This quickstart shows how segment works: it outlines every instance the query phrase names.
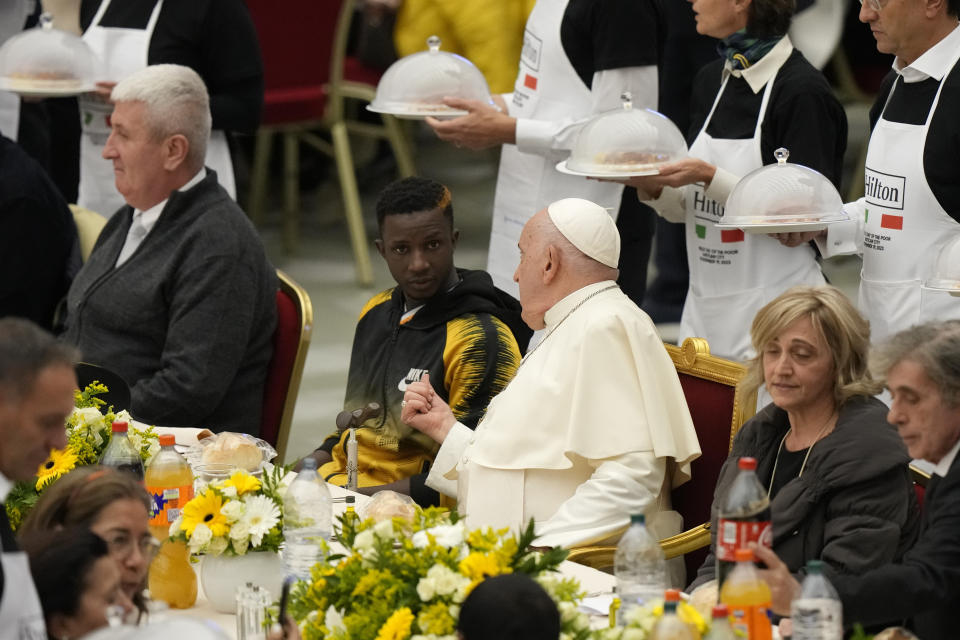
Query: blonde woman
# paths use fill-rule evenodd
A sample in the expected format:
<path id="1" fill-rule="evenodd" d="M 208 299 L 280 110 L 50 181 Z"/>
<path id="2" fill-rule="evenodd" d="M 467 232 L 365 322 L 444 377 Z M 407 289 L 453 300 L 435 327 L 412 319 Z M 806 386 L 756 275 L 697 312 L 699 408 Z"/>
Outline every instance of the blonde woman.
<path id="1" fill-rule="evenodd" d="M 711 510 L 715 533 L 718 510 L 738 472 L 737 461 L 742 455 L 757 458 L 757 477 L 770 494 L 773 548 L 796 576 L 801 574 L 808 559 L 821 559 L 837 572 L 854 574 L 897 560 L 915 539 L 919 518 L 908 467 L 910 458 L 895 429 L 886 421 L 887 407 L 873 396 L 881 388 L 868 371 L 869 326 L 841 291 L 831 286 L 791 288 L 763 307 L 753 321 L 750 334 L 756 353 L 743 384 L 750 392 L 764 384 L 773 401 L 741 427 L 719 477 Z M 715 578 L 714 544 L 691 587 L 697 587 Z"/>

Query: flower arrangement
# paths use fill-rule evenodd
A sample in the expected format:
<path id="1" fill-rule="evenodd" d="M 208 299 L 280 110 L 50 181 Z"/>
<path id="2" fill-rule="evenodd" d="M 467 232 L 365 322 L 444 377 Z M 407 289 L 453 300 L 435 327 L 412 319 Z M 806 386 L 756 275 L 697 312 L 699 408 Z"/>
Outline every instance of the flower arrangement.
<path id="1" fill-rule="evenodd" d="M 112 406 L 106 408 L 106 402 L 98 397 L 108 391 L 107 387 L 96 380 L 83 389 L 74 392 L 74 409 L 65 422 L 68 443 L 65 449 L 53 449 L 47 460 L 39 466 L 35 481 L 16 483 L 5 503 L 7 514 L 13 528 L 17 529 L 44 491 L 63 475 L 77 467 L 94 464 L 98 462 L 110 439 L 112 423 L 117 420 L 131 422 L 131 415 L 125 410 L 115 413 Z M 131 442 L 138 451 L 146 464 L 160 449 L 157 435 L 152 427 L 141 429 L 131 426 L 128 433 Z"/>
<path id="2" fill-rule="evenodd" d="M 181 516 L 170 526 L 170 538 L 186 542 L 192 554 L 242 555 L 250 551 L 278 551 L 282 540 L 282 485 L 286 468 L 275 466 L 268 470 L 264 470 L 263 481 L 242 470 L 235 471 L 228 479 L 212 483 L 183 506 Z"/>
<path id="3" fill-rule="evenodd" d="M 560 603 L 567 638 L 579 640 L 589 637 L 589 626 L 585 616 L 576 611 L 576 602 L 583 596 L 578 582 L 552 573 L 568 553 L 560 548 L 541 553 L 528 550 L 535 537 L 532 522 L 519 537 L 503 529 L 466 531 L 457 515 L 434 507 L 418 512 L 412 524 L 400 518 L 378 522 L 341 519 L 340 540 L 347 554 L 333 553 L 326 545 L 309 581 L 297 583 L 290 594 L 289 611 L 299 622 L 305 640 L 334 639 L 371 640 L 454 640 L 461 603 L 477 584 L 488 577 L 517 571 L 531 575 Z"/>
<path id="4" fill-rule="evenodd" d="M 601 629 L 594 632 L 593 637 L 597 640 L 648 640 L 652 636 L 651 632 L 657 620 L 663 615 L 664 605 L 663 600 L 655 599 L 642 606 L 630 610 L 624 616 L 626 624 L 621 627 L 613 627 Z M 677 616 L 689 626 L 696 629 L 699 635 L 704 635 L 709 628 L 708 620 L 691 604 L 681 600 L 677 608 Z"/>

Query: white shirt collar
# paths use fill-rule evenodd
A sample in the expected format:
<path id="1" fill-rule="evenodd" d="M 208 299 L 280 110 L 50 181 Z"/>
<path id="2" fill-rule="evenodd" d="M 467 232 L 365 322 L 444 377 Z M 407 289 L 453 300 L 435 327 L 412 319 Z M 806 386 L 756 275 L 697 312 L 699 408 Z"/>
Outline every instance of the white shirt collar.
<path id="1" fill-rule="evenodd" d="M 786 35 L 755 64 L 744 70 L 733 69 L 729 60 L 725 61 L 723 73 L 724 79 L 728 74 L 737 77 L 743 77 L 755 94 L 762 90 L 789 57 L 794 49 L 790 37 Z"/>
<path id="2" fill-rule="evenodd" d="M 960 44 L 960 26 L 953 29 L 950 33 L 916 59 L 909 65 L 903 67 L 899 58 L 895 58 L 892 66 L 895 72 L 902 76 L 904 81 L 908 83 L 918 82 L 931 78 L 941 81 L 951 67 L 951 62 Z"/>
<path id="3" fill-rule="evenodd" d="M 160 216 L 168 200 L 164 199 L 163 201 L 144 211 L 134 210 L 134 220 L 138 220 L 145 230 L 144 237 L 152 230 Z M 203 166 L 195 176 L 176 191 L 183 192 L 188 190 L 203 180 L 206 174 L 206 168 Z"/>
<path id="4" fill-rule="evenodd" d="M 945 477 L 949 471 L 960 449 L 960 438 L 957 441 L 948 453 L 944 455 L 938 463 L 932 466 L 932 471 L 941 477 Z"/>
<path id="5" fill-rule="evenodd" d="M 556 303 L 546 312 L 544 317 L 545 329 L 550 331 L 570 313 L 576 306 L 582 302 L 589 296 L 605 288 L 617 284 L 612 280 L 607 280 L 585 286 L 571 293 Z"/>
<path id="6" fill-rule="evenodd" d="M 13 489 L 14 483 L 1 473 L 0 474 L 0 503 L 4 502 L 11 491 Z"/>

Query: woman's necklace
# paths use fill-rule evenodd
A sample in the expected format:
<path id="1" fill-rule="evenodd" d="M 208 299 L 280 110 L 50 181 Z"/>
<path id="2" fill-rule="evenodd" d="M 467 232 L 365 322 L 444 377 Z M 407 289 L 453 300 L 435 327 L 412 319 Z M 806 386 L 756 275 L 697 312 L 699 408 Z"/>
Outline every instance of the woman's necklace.
<path id="1" fill-rule="evenodd" d="M 590 299 L 604 292 L 617 288 L 618 284 L 613 284 L 601 289 L 593 292 L 578 303 L 565 314 L 561 319 L 544 337 L 534 348 L 525 354 L 521 361 L 520 366 L 534 353 L 538 350 L 560 326 L 564 321 Z"/>
<path id="2" fill-rule="evenodd" d="M 828 417 L 813 441 L 809 446 L 805 455 L 799 472 L 797 478 L 801 477 L 813 448 L 823 436 L 836 413 L 835 409 Z M 767 494 L 769 498 L 771 492 L 775 477 L 779 460 L 785 441 L 793 430 L 792 426 L 783 437 L 780 442 L 770 480 Z"/>

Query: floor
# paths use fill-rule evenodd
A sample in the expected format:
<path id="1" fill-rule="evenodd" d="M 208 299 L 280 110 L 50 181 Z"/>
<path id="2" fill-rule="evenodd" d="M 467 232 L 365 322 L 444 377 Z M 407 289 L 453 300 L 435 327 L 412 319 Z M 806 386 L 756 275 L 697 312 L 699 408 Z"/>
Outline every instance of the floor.
<path id="1" fill-rule="evenodd" d="M 352 256 L 333 165 L 319 161 L 312 164 L 304 160 L 303 184 L 316 183 L 302 189 L 300 245 L 295 255 L 284 253 L 280 239 L 279 169 L 274 171 L 269 213 L 260 229 L 273 264 L 287 272 L 310 293 L 314 312 L 314 330 L 296 408 L 285 460 L 290 462 L 313 450 L 334 428 L 336 414 L 341 411 L 356 317 L 365 302 L 374 294 L 395 284 L 371 243 L 377 231 L 373 211 L 378 191 L 394 177 L 390 163 L 371 161 L 374 149 L 360 144 L 354 149 L 358 166 L 358 179 L 374 265 L 375 286 L 361 289 L 355 282 Z M 446 184 L 453 193 L 455 224 L 461 233 L 455 263 L 463 268 L 484 268 L 499 153 L 494 150 L 478 153 L 457 149 L 436 140 L 431 132 L 412 122 L 411 133 L 415 141 L 418 173 Z M 824 264 L 829 280 L 854 297 L 859 277 L 859 258 L 845 258 Z M 854 179 L 853 165 L 867 131 L 866 110 L 860 105 L 847 109 L 851 136 L 848 148 L 848 182 Z M 658 326 L 665 340 L 675 340 L 677 325 Z"/>

